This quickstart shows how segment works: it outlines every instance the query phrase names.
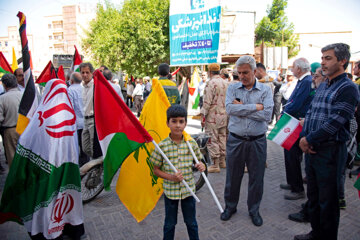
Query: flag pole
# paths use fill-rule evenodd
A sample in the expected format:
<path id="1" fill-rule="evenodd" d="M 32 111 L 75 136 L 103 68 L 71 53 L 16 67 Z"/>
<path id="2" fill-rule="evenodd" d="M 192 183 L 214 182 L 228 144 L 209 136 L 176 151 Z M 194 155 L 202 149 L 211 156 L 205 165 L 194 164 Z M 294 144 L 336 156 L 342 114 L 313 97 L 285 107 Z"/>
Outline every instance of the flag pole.
<path id="1" fill-rule="evenodd" d="M 222 208 L 220 203 L 209 181 L 208 180 L 208 179 L 204 172 L 201 172 L 201 174 L 205 181 L 215 201 L 217 205 L 217 206 L 221 213 L 223 212 L 223 208 Z M 191 153 L 196 163 L 200 163 L 199 162 L 189 142 L 190 141 L 186 141 L 186 142 Z"/>
<path id="2" fill-rule="evenodd" d="M 170 166 L 175 173 L 177 173 L 177 170 L 167 157 L 164 153 L 160 148 L 157 143 L 153 140 L 152 141 L 152 142 L 157 150 L 159 151 L 162 156 Z M 182 182 L 185 186 L 187 189 L 195 199 L 198 202 L 200 202 L 199 198 L 195 195 L 195 193 L 191 190 L 189 186 L 185 180 L 182 180 Z"/>

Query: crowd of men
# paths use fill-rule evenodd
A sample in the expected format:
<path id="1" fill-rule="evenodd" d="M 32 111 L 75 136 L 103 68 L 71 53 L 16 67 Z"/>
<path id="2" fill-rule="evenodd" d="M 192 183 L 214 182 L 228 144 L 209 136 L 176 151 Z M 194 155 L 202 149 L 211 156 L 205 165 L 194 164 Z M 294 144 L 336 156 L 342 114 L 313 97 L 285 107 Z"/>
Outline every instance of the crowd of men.
<path id="1" fill-rule="evenodd" d="M 286 113 L 299 120 L 303 126 L 300 136 L 290 150 L 284 150 L 286 181 L 278 187 L 289 191 L 283 197 L 288 200 L 307 199 L 300 212 L 288 215 L 290 220 L 302 222 L 310 221 L 312 229 L 309 233 L 295 236 L 296 240 L 307 239 L 337 239 L 340 213 L 340 208 L 346 207 L 344 195 L 345 168 L 349 152 L 346 144 L 352 136 L 360 143 L 359 127 L 350 129 L 350 124 L 359 122 L 360 116 L 355 110 L 359 103 L 360 61 L 355 63 L 354 74 L 358 77 L 354 83 L 345 72 L 350 60 L 349 46 L 342 43 L 327 45 L 322 50 L 321 63 L 310 64 L 306 58 L 297 58 L 290 70 L 274 79 L 266 74 L 266 67 L 250 56 L 242 56 L 237 60 L 233 69 L 221 69 L 219 64 L 213 63 L 208 66 L 208 71 L 201 73 L 201 80 L 199 85 L 201 125 L 210 137 L 208 148 L 213 164 L 207 168 L 209 173 L 217 173 L 226 168 L 226 180 L 224 192 L 225 209 L 220 218 L 224 221 L 228 220 L 236 213 L 239 200 L 241 182 L 245 172 L 249 173 L 248 198 L 248 212 L 254 226 L 260 226 L 264 223 L 259 211 L 263 193 L 267 153 L 266 133 L 269 125 L 280 119 L 282 115 Z M 68 94 L 76 114 L 80 151 L 79 163 L 83 164 L 90 158 L 96 158 L 102 155 L 95 129 L 94 118 L 93 95 L 94 82 L 93 77 L 94 67 L 89 63 L 81 63 L 79 73 L 67 74 L 70 83 Z M 22 69 L 17 69 L 14 74 L 6 74 L 1 78 L 5 93 L 0 96 L 0 123 L 7 162 L 10 166 L 19 136 L 16 132 L 17 111 L 24 88 L 24 78 Z M 112 72 L 103 65 L 100 71 L 130 108 L 134 106 L 139 117 L 144 102 L 151 91 L 150 77 L 135 79 L 135 85 L 128 81 L 125 99 L 118 84 L 112 82 Z M 158 66 L 159 79 L 171 104 L 180 104 L 180 96 L 176 83 L 171 80 L 169 64 L 163 63 Z M 305 157 L 305 176 L 302 175 L 301 163 Z M 305 195 L 304 180 L 308 185 Z M 360 173 L 360 167 L 353 172 Z"/>

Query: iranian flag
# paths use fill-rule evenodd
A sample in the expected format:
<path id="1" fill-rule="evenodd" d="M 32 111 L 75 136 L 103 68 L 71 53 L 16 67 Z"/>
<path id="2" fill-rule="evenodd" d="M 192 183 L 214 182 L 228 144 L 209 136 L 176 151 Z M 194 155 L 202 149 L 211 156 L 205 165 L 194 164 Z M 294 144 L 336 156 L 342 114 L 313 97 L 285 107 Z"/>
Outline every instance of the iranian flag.
<path id="1" fill-rule="evenodd" d="M 72 71 L 75 72 L 80 72 L 79 66 L 82 62 L 81 56 L 78 51 L 76 47 L 76 45 L 74 45 L 75 49 L 74 57 L 73 58 L 73 62 L 71 68 Z"/>
<path id="2" fill-rule="evenodd" d="M 291 150 L 290 149 L 297 140 L 299 137 L 300 133 L 302 130 L 302 126 L 300 125 L 300 121 L 286 113 L 284 113 L 280 119 L 276 124 L 268 136 L 267 139 L 271 140 L 278 144 L 287 150 Z"/>
<path id="3" fill-rule="evenodd" d="M 69 235 L 72 239 L 77 239 L 84 233 L 80 175 L 78 163 L 78 144 L 76 132 L 75 114 L 67 93 L 67 88 L 63 80 L 53 79 L 47 83 L 42 99 L 32 119 L 19 139 L 15 155 L 5 185 L 1 200 L 0 211 L 0 224 L 6 221 L 15 221 L 24 226 L 33 239 L 54 239 L 63 234 Z"/>
<path id="4" fill-rule="evenodd" d="M 3 54 L 4 53 L 0 52 L 0 72 L 5 74 L 9 73 L 13 73 L 13 71 Z"/>
<path id="5" fill-rule="evenodd" d="M 100 71 L 96 70 L 93 75 L 94 79 L 94 111 L 96 128 L 101 148 L 104 155 L 104 186 L 106 190 L 110 190 L 110 185 L 113 177 L 129 154 L 136 150 L 144 144 L 152 141 L 152 138 L 140 123 L 135 116 L 116 92 Z"/>

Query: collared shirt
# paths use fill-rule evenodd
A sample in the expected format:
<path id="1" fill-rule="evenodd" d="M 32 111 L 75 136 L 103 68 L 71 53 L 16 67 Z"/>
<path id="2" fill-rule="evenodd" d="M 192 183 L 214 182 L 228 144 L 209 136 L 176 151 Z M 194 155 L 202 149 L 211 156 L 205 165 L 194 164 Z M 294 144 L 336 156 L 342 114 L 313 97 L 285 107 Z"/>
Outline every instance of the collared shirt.
<path id="1" fill-rule="evenodd" d="M 83 129 L 84 127 L 84 107 L 82 96 L 83 90 L 83 86 L 80 84 L 73 84 L 68 87 L 68 92 L 69 98 L 74 109 L 76 117 L 76 121 L 77 129 Z"/>
<path id="2" fill-rule="evenodd" d="M 312 78 L 310 74 L 311 73 L 307 73 L 303 75 L 298 79 L 298 80 L 295 88 L 288 100 L 288 104 L 285 107 L 283 111 L 296 118 L 301 118 L 305 117 L 305 115 L 308 109 L 313 98 L 313 94 L 311 94 L 312 90 L 311 83 L 312 85 Z"/>
<path id="3" fill-rule="evenodd" d="M 83 91 L 82 96 L 84 107 L 84 116 L 93 116 L 94 114 L 93 98 L 94 86 L 94 80 L 92 79 L 91 81 L 86 84 L 83 83 Z"/>
<path id="4" fill-rule="evenodd" d="M 188 184 L 190 188 L 195 193 L 195 186 L 192 168 L 194 159 L 184 139 L 178 144 L 173 141 L 169 136 L 159 143 L 159 146 L 165 154 L 176 169 L 181 171 L 184 179 Z M 177 182 L 171 181 L 164 179 L 163 183 L 163 187 L 165 195 L 170 199 L 176 200 L 179 199 L 184 199 L 192 195 L 185 187 L 182 182 Z M 163 158 L 159 152 L 155 149 L 150 157 L 150 161 L 156 166 L 160 167 L 160 170 L 166 173 L 173 174 L 175 173 L 171 168 L 169 164 Z M 202 157 L 200 150 L 196 142 L 192 138 L 189 142 L 195 154 L 199 161 Z"/>
<path id="5" fill-rule="evenodd" d="M 203 82 L 202 79 L 199 83 L 198 87 L 198 91 L 200 95 L 200 97 L 203 97 L 204 93 L 205 85 L 206 87 L 206 82 Z"/>
<path id="6" fill-rule="evenodd" d="M 241 82 L 229 85 L 226 96 L 225 106 L 226 104 L 226 111 L 230 117 L 229 119 L 228 130 L 240 136 L 257 136 L 266 133 L 269 120 L 270 122 L 274 104 L 272 91 L 269 86 L 260 83 L 256 80 L 253 88 L 249 90 L 244 87 Z M 265 108 L 260 111 L 256 111 L 256 104 L 262 104 Z M 233 104 L 233 101 L 237 98 L 243 102 L 243 104 Z"/>
<path id="7" fill-rule="evenodd" d="M 18 89 L 18 90 L 22 92 L 23 93 L 25 89 L 26 88 L 21 85 L 19 83 L 17 87 Z"/>
<path id="8" fill-rule="evenodd" d="M 18 117 L 18 111 L 20 103 L 22 96 L 22 92 L 16 87 L 11 89 L 10 89 L 0 96 L 0 126 L 5 127 L 15 127 L 17 123 Z"/>
<path id="9" fill-rule="evenodd" d="M 132 97 L 139 96 L 143 96 L 143 90 L 142 85 L 138 83 L 137 85 L 136 83 L 136 86 L 132 94 Z"/>
<path id="10" fill-rule="evenodd" d="M 331 80 L 331 84 L 328 79 L 325 82 L 321 83 L 317 90 L 311 105 L 306 115 L 303 130 L 300 136 L 305 136 L 310 145 L 315 145 L 330 141 L 335 141 L 344 142 L 349 139 L 349 121 L 354 115 L 355 108 L 359 101 L 359 94 L 357 86 L 349 79 L 347 77 L 346 73 L 343 73 Z"/>

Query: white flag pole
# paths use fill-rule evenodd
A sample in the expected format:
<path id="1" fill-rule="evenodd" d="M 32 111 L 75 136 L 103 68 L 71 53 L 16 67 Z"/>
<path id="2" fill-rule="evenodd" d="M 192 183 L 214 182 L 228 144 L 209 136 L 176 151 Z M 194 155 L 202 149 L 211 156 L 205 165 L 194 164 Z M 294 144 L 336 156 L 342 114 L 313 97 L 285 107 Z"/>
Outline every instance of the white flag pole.
<path id="1" fill-rule="evenodd" d="M 218 199 L 214 192 L 212 187 L 209 181 L 208 180 L 208 179 L 204 172 L 201 172 L 201 174 L 205 181 L 218 207 L 221 213 L 223 212 L 223 208 L 222 208 Z M 190 141 L 186 141 L 187 144 L 189 149 L 190 150 L 193 157 L 196 163 L 200 163 L 199 162 L 189 142 Z"/>
<path id="2" fill-rule="evenodd" d="M 153 140 L 152 141 L 152 142 L 157 150 L 159 151 L 162 156 L 170 166 L 175 173 L 179 172 L 177 170 L 167 157 L 164 153 L 160 148 L 157 143 Z M 189 186 L 185 180 L 182 180 L 182 182 L 185 186 L 187 189 L 195 199 L 198 202 L 200 202 L 199 198 L 195 195 L 195 193 L 191 190 Z"/>

